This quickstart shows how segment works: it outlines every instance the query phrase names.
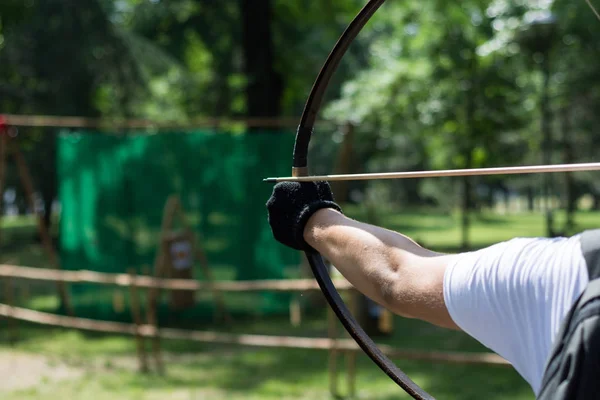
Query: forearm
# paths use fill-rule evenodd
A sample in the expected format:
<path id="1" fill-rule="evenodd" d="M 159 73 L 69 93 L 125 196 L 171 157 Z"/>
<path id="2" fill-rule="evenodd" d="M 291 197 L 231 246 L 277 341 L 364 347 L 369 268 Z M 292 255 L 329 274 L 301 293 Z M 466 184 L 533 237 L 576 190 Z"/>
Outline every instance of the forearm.
<path id="1" fill-rule="evenodd" d="M 314 214 L 309 220 L 304 231 L 304 239 L 333 264 L 358 290 L 379 303 L 402 315 L 411 316 L 411 302 L 415 301 L 410 296 L 411 286 L 419 277 L 415 275 L 415 270 L 407 267 L 414 261 L 429 257 L 437 256 L 438 254 L 423 248 L 407 237 L 392 231 L 353 220 L 331 209 L 323 209 Z"/>

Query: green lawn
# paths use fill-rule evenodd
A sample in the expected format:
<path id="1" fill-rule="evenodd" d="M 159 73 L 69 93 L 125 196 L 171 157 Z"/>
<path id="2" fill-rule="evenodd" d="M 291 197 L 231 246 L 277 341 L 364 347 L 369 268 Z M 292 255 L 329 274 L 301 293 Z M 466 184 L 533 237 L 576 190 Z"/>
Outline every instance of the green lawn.
<path id="1" fill-rule="evenodd" d="M 329 399 L 327 365 L 327 353 L 323 351 L 260 349 L 202 345 L 186 342 L 165 342 L 167 369 L 165 376 L 136 373 L 135 350 L 132 338 L 115 336 L 88 334 L 60 329 L 20 326 L 20 340 L 12 348 L 6 345 L 5 333 L 1 334 L 0 365 L 13 357 L 26 355 L 44 359 L 47 367 L 36 384 L 28 388 L 6 391 L 2 395 L 2 399 L 42 399 L 51 398 L 74 399 L 86 398 L 103 399 L 302 399 Z M 533 399 L 529 388 L 512 369 L 505 367 L 452 365 L 395 360 L 417 382 L 440 399 Z M 480 351 L 481 347 L 463 334 L 445 331 L 413 321 L 398 321 L 395 337 L 384 341 L 400 346 L 413 348 L 449 350 Z M 356 399 L 387 399 L 408 398 L 382 373 L 362 353 L 358 359 L 357 390 Z M 325 329 L 323 322 L 311 321 L 301 329 L 292 329 L 283 321 L 272 320 L 236 325 L 233 331 L 314 335 Z M 17 379 L 25 373 L 31 379 L 31 371 L 14 371 L 3 379 Z M 339 381 L 340 391 L 345 392 L 345 375 L 341 372 Z M 53 370 L 63 371 L 63 376 L 55 377 Z"/>
<path id="2" fill-rule="evenodd" d="M 385 214 L 377 216 L 378 224 L 411 237 L 427 247 L 441 250 L 456 251 L 460 246 L 461 242 L 460 217 L 458 213 L 447 213 L 436 210 L 411 210 L 397 212 L 389 211 Z M 545 236 L 545 216 L 541 213 L 519 213 L 503 215 L 489 213 L 474 214 L 471 218 L 471 228 L 469 232 L 470 248 L 476 249 L 516 237 Z M 576 213 L 575 220 L 576 230 L 572 234 L 582 230 L 600 227 L 600 212 L 589 212 L 581 211 Z M 349 215 L 362 221 L 366 220 L 364 209 L 357 207 L 345 207 L 345 212 Z M 555 215 L 555 227 L 563 227 L 565 218 L 564 213 L 558 211 Z"/>
<path id="3" fill-rule="evenodd" d="M 7 320 L 0 320 L 0 369 L 5 383 L 0 385 L 0 398 L 8 400 L 19 400 L 55 398 L 64 399 L 301 399 L 330 399 L 327 366 L 327 353 L 323 351 L 260 349 L 210 345 L 173 341 L 164 341 L 167 370 L 165 376 L 137 373 L 134 341 L 129 337 L 102 335 L 18 323 L 18 339 L 13 345 L 8 344 Z M 472 366 L 395 360 L 408 375 L 439 399 L 534 399 L 526 383 L 510 367 Z M 392 213 L 380 218 L 382 225 L 403 232 L 432 248 L 454 250 L 461 241 L 457 215 L 429 211 Z M 464 334 L 444 330 L 416 321 L 397 318 L 393 337 L 381 341 L 400 347 L 407 348 L 461 351 L 486 351 L 483 347 Z M 517 236 L 534 236 L 544 234 L 543 217 L 538 214 L 500 215 L 486 214 L 474 218 L 471 232 L 472 246 L 479 247 Z M 256 316 L 227 327 L 210 325 L 203 328 L 244 333 L 325 336 L 327 327 L 322 312 L 306 320 L 297 328 L 291 327 L 285 318 L 263 318 Z M 33 223 L 31 219 L 3 220 L 2 236 L 10 240 L 0 255 L 0 261 L 43 266 L 44 256 L 39 247 L 31 243 Z M 357 388 L 356 399 L 393 399 L 408 398 L 381 372 L 362 353 L 358 359 Z M 35 293 L 31 301 L 43 308 L 53 301 L 54 286 L 37 283 L 30 287 Z M 576 220 L 579 229 L 600 226 L 600 213 L 580 212 Z M 348 207 L 346 213 L 364 219 L 360 209 Z M 341 392 L 345 394 L 345 375 L 341 372 L 339 384 Z M 9 383 L 23 381 L 22 385 Z"/>

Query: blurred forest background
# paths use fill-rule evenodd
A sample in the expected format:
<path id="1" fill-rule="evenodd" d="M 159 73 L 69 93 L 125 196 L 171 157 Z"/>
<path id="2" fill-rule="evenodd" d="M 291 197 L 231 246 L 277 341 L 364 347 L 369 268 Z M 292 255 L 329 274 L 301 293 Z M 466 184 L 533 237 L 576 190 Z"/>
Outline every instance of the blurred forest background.
<path id="1" fill-rule="evenodd" d="M 595 62 L 600 54 L 600 22 L 584 1 L 435 1 L 421 2 L 387 2 L 354 43 L 330 87 L 321 120 L 342 126 L 353 124 L 351 161 L 343 164 L 345 172 L 457 168 L 593 161 L 599 136 L 600 71 Z M 324 0 L 314 1 L 262 0 L 219 1 L 205 0 L 5 0 L 0 3 L 0 108 L 3 113 L 116 118 L 143 118 L 158 122 L 173 121 L 183 124 L 197 117 L 298 117 L 313 81 L 334 42 L 364 2 L 360 0 Z M 572 212 L 579 206 L 600 208 L 600 190 L 591 172 L 564 176 L 486 177 L 458 180 L 412 180 L 381 184 L 354 183 L 343 187 L 343 200 L 362 202 L 374 197 L 386 204 L 435 205 L 448 209 L 463 209 L 463 244 L 468 244 L 468 212 L 509 202 L 516 196 L 524 202 L 520 207 L 546 210 L 546 234 L 555 235 L 574 230 Z M 25 141 L 45 210 L 56 198 L 54 129 L 28 127 Z M 347 128 L 316 136 L 312 172 L 331 172 Z M 567 211 L 567 219 L 557 222 L 551 212 L 558 207 Z M 25 206 L 17 189 L 15 203 Z M 17 175 L 8 171 L 9 184 Z"/>
<path id="2" fill-rule="evenodd" d="M 239 269 L 247 272 L 250 258 L 236 247 L 278 246 L 270 236 L 263 211 L 265 184 L 237 173 L 245 155 L 268 170 L 293 149 L 283 148 L 294 128 L 267 123 L 250 127 L 238 121 L 248 118 L 298 120 L 312 85 L 332 46 L 366 0 L 0 0 L 0 114 L 72 116 L 118 121 L 134 118 L 195 129 L 195 120 L 216 118 L 215 132 L 234 133 L 288 135 L 257 140 L 252 154 L 244 153 L 242 143 L 231 149 L 198 141 L 206 164 L 183 139 L 176 144 L 167 133 L 153 142 L 155 154 L 168 157 L 163 145 L 187 155 L 170 163 L 187 171 L 201 185 L 200 171 L 257 209 L 235 205 L 228 217 L 246 228 L 241 237 L 221 231 L 235 250 L 222 250 L 239 258 Z M 600 22 L 585 0 L 528 0 L 386 1 L 351 46 L 329 88 L 311 146 L 311 173 L 345 173 L 466 168 L 596 161 L 600 116 Z M 18 378 L 5 379 L 0 385 L 6 399 L 71 398 L 191 398 L 327 398 L 327 353 L 302 350 L 232 350 L 231 346 L 195 345 L 173 341 L 165 345 L 169 355 L 169 375 L 137 375 L 130 338 L 102 336 L 66 330 L 34 327 L 23 323 L 16 347 L 8 348 L 10 332 L 0 328 L 0 359 L 11 373 L 17 370 L 10 356 L 29 357 L 17 375 L 40 378 L 23 389 L 6 387 Z M 400 231 L 439 251 L 477 248 L 515 236 L 564 235 L 600 225 L 600 186 L 595 172 L 557 174 L 360 182 L 333 184 L 337 198 L 348 215 Z M 427 389 L 445 399 L 530 399 L 533 393 L 513 369 L 403 360 L 398 364 Z M 18 137 L 38 192 L 37 206 L 56 235 L 60 185 L 56 171 L 89 161 L 81 157 L 68 166 L 56 164 L 62 128 L 21 126 Z M 398 318 L 395 333 L 382 341 L 418 350 L 486 351 L 483 347 L 460 332 L 447 332 L 427 324 Z M 292 327 L 287 320 L 255 315 L 230 328 L 232 332 L 320 336 L 327 330 L 322 306 L 299 327 Z M 49 267 L 38 243 L 12 248 L 4 243 L 11 232 L 23 231 L 31 243 L 36 222 L 28 216 L 2 219 L 2 262 Z M 137 167 L 144 191 L 135 197 L 158 222 L 163 200 L 157 193 L 170 185 L 163 164 L 144 153 Z M 400 390 L 363 355 L 357 373 L 362 398 L 397 399 Z M 18 216 L 30 212 L 15 163 L 8 163 L 1 213 Z M 35 309 L 57 309 L 56 291 L 52 287 L 26 305 Z M 65 383 L 39 377 L 61 372 L 65 364 L 76 377 Z M 215 164 L 228 164 L 224 152 L 231 157 L 231 173 L 222 179 Z M 281 258 L 256 255 L 255 265 L 280 264 Z M 134 246 L 116 236 L 106 252 Z M 125 170 L 133 164 L 115 164 L 116 157 L 104 163 Z M 139 129 L 137 135 L 160 133 L 159 129 Z M 101 303 L 96 292 L 90 292 L 90 303 Z M 240 297 L 242 306 L 253 307 L 255 303 Z M 84 220 L 73 206 L 72 220 Z M 94 245 L 91 232 L 82 228 L 87 240 Z M 156 236 L 145 235 L 154 250 Z M 217 190 L 206 190 L 215 204 Z M 122 271 L 130 265 L 111 263 Z M 104 175 L 118 175 L 107 167 Z M 222 217 L 214 225 L 230 223 Z M 44 355 L 44 362 L 29 358 Z"/>

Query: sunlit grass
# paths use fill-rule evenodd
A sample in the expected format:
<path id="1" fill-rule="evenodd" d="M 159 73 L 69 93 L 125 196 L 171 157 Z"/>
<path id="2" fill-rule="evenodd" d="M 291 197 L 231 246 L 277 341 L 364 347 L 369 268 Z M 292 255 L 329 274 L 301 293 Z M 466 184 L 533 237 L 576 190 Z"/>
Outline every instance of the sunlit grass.
<path id="1" fill-rule="evenodd" d="M 461 215 L 457 212 L 447 213 L 436 210 L 410 210 L 386 211 L 377 215 L 377 224 L 404 234 L 433 249 L 443 249 L 456 250 L 460 249 L 462 235 L 460 221 Z M 472 213 L 470 218 L 469 241 L 471 249 L 476 249 L 516 237 L 534 237 L 546 235 L 545 216 L 541 213 L 515 213 L 502 215 L 490 212 Z M 600 212 L 579 211 L 575 215 L 575 230 L 566 234 L 572 234 L 587 229 L 600 228 Z M 346 206 L 344 210 L 350 216 L 366 222 L 365 210 L 359 206 Z M 555 213 L 555 226 L 561 228 L 564 224 L 565 214 L 561 211 Z"/>
<path id="2" fill-rule="evenodd" d="M 49 380 L 27 389 L 2 394 L 3 399 L 87 398 L 152 399 L 166 398 L 199 399 L 329 399 L 328 362 L 327 352 L 314 350 L 295 350 L 261 349 L 201 344 L 178 341 L 163 341 L 167 370 L 164 376 L 138 373 L 136 369 L 135 346 L 132 338 L 119 336 L 98 335 L 52 328 L 39 328 L 26 325 L 20 328 L 20 340 L 9 351 L 4 344 L 4 333 L 0 335 L 0 357 L 7 351 L 46 356 L 55 365 L 65 365 L 83 373 L 79 376 L 58 382 Z M 400 360 L 395 360 L 415 381 L 440 399 L 534 399 L 525 382 L 510 367 L 470 366 Z M 394 336 L 384 341 L 402 347 L 448 350 L 483 351 L 481 346 L 461 333 L 447 331 L 418 322 L 398 319 Z M 404 399 L 408 397 L 361 353 L 357 361 L 357 399 Z M 290 327 L 284 319 L 247 321 L 241 321 L 230 328 L 234 332 L 247 332 L 269 334 L 325 335 L 326 328 L 325 317 L 306 320 L 306 325 L 299 328 Z M 341 395 L 347 391 L 344 356 L 340 355 L 338 389 Z"/>

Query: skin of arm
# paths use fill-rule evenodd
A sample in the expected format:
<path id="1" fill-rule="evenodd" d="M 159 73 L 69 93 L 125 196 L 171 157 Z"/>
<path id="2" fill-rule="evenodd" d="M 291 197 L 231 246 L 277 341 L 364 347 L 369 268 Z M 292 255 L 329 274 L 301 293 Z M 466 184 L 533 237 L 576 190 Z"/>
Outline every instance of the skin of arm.
<path id="1" fill-rule="evenodd" d="M 439 326 L 452 329 L 459 329 L 452 320 L 444 303 L 443 288 L 443 280 L 445 269 L 453 256 L 433 252 L 422 247 L 407 237 L 389 230 L 353 220 L 332 209 L 321 209 L 311 216 L 304 229 L 304 240 L 332 263 L 348 281 L 352 283 L 359 291 L 389 310 L 404 317 L 420 319 Z"/>

